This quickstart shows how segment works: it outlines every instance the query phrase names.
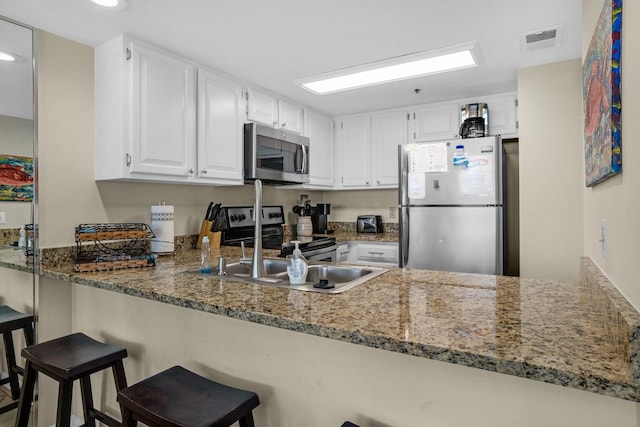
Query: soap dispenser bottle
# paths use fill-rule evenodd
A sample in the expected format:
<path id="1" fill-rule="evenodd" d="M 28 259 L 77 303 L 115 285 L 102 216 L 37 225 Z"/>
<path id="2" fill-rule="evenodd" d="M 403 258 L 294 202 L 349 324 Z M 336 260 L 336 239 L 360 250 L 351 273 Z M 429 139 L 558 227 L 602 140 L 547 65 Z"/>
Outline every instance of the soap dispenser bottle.
<path id="1" fill-rule="evenodd" d="M 292 255 L 287 257 L 287 271 L 289 278 L 290 284 L 296 285 L 305 284 L 308 270 L 307 263 L 298 246 L 300 243 L 300 241 L 291 241 L 295 246 Z"/>

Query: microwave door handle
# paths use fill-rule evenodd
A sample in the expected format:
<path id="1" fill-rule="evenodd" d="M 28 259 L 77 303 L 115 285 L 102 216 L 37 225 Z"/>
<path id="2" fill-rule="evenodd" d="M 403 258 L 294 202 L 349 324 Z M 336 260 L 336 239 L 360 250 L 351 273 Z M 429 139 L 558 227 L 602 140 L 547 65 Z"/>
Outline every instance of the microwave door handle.
<path id="1" fill-rule="evenodd" d="M 303 158 L 302 163 L 302 167 L 300 171 L 301 174 L 305 174 L 307 171 L 307 147 L 303 145 L 302 148 Z"/>

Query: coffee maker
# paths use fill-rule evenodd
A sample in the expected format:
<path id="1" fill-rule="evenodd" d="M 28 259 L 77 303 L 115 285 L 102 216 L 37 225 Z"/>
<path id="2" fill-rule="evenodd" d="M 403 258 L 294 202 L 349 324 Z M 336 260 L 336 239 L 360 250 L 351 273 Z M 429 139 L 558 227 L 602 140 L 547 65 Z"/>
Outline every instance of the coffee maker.
<path id="1" fill-rule="evenodd" d="M 460 134 L 461 138 L 469 138 L 484 137 L 488 136 L 488 108 L 486 103 L 473 103 L 471 104 L 465 104 L 461 106 L 461 121 Z"/>
<path id="2" fill-rule="evenodd" d="M 313 230 L 314 233 L 320 233 L 329 234 L 334 232 L 328 229 L 328 223 L 327 218 L 330 213 L 330 204 L 326 203 L 319 203 L 312 211 L 311 218 Z"/>

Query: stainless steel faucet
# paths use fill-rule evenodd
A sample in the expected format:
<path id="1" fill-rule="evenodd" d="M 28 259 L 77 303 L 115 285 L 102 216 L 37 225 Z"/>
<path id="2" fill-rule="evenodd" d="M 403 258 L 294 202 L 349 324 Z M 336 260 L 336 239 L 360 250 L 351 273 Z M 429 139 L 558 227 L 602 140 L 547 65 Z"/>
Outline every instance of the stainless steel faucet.
<path id="1" fill-rule="evenodd" d="M 254 235 L 254 249 L 252 261 L 251 275 L 249 276 L 253 279 L 260 279 L 265 277 L 262 249 L 262 185 L 261 180 L 256 179 L 254 183 L 255 196 L 254 201 L 253 219 L 255 224 Z"/>

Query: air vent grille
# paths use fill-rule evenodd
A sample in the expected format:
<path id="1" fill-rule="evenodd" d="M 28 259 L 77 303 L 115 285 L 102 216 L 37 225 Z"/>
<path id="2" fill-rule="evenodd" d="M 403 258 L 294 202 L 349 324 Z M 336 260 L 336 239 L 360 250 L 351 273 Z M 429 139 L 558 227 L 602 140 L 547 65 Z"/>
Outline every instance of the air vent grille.
<path id="1" fill-rule="evenodd" d="M 550 48 L 558 46 L 561 44 L 562 34 L 562 26 L 555 27 L 536 30 L 521 34 L 520 41 L 521 52 L 526 52 L 546 48 Z"/>

